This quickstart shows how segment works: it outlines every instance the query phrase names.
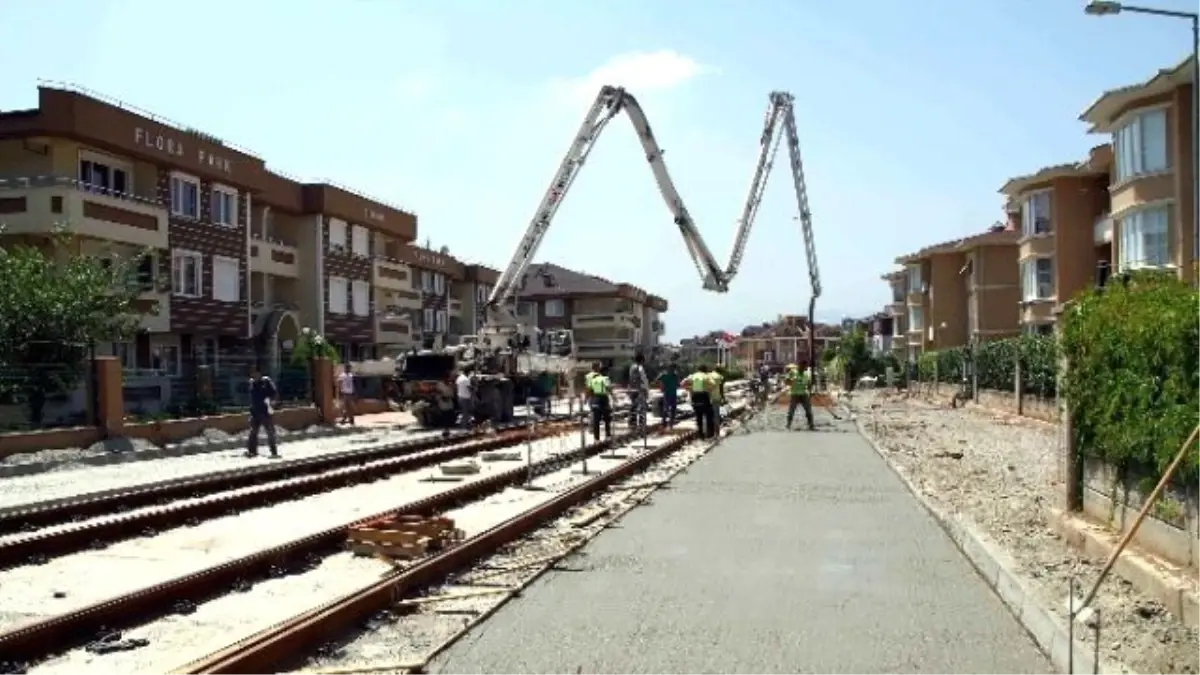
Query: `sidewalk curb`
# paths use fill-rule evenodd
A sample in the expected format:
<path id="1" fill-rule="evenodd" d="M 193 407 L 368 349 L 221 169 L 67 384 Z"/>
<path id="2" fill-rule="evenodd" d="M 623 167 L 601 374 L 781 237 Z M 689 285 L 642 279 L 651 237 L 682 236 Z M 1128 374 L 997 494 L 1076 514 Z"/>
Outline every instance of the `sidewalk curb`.
<path id="1" fill-rule="evenodd" d="M 1015 561 L 972 524 L 953 514 L 948 514 L 929 500 L 910 479 L 902 468 L 893 462 L 866 431 L 861 421 L 856 419 L 854 423 L 859 433 L 939 525 L 1022 626 L 1058 672 L 1067 673 L 1069 640 L 1067 627 L 1040 603 L 1015 572 Z M 1092 648 L 1075 639 L 1074 659 L 1075 673 L 1092 673 L 1094 669 Z M 1131 671 L 1101 658 L 1099 673 L 1130 673 Z"/>
<path id="2" fill-rule="evenodd" d="M 204 454 L 229 450 L 244 448 L 247 441 L 241 437 L 231 440 L 180 445 L 150 450 L 126 452 L 112 452 L 68 460 L 37 462 L 0 466 L 0 478 L 16 477 L 40 474 L 63 468 L 69 465 L 73 468 L 89 466 L 101 466 Z M 317 432 L 293 434 L 279 440 L 280 445 L 294 441 L 304 441 L 360 433 L 362 429 L 334 427 L 322 427 Z"/>

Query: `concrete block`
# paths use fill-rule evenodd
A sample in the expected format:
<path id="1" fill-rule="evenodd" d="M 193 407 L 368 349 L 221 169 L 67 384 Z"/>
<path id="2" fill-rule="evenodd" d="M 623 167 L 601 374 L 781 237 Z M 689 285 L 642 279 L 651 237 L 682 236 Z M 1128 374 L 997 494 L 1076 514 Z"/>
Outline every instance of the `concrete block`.
<path id="1" fill-rule="evenodd" d="M 994 588 L 997 594 L 1001 599 L 1015 614 L 1019 613 L 1026 602 L 1027 595 L 1023 586 L 1009 570 L 999 567 L 998 577 Z"/>
<path id="2" fill-rule="evenodd" d="M 487 462 L 514 461 L 521 461 L 525 455 L 519 450 L 493 450 L 491 451 L 486 451 L 480 454 L 480 460 Z"/>
<path id="3" fill-rule="evenodd" d="M 471 475 L 480 473 L 481 467 L 478 463 L 468 460 L 464 461 L 450 462 L 439 465 L 443 475 L 454 476 Z"/>

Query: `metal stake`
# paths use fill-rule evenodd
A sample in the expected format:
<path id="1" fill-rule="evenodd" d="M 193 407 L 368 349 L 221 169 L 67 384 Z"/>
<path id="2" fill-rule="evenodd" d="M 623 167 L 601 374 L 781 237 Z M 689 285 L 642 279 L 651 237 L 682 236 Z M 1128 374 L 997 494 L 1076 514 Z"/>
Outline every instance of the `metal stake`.
<path id="1" fill-rule="evenodd" d="M 1068 660 L 1067 671 L 1068 675 L 1073 675 L 1074 671 L 1074 632 L 1075 610 L 1075 578 L 1071 577 L 1069 583 L 1068 608 Z"/>
<path id="2" fill-rule="evenodd" d="M 1099 671 L 1100 651 L 1101 610 L 1098 607 L 1093 609 L 1095 618 L 1094 633 L 1093 675 L 1098 675 Z"/>

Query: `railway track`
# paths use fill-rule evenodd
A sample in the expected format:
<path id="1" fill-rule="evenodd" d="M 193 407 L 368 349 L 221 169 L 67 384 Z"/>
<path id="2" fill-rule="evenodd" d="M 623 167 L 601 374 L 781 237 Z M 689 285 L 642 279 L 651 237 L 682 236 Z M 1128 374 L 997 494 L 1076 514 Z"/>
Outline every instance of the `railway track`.
<path id="1" fill-rule="evenodd" d="M 529 464 L 478 476 L 460 478 L 460 484 L 417 499 L 395 496 L 391 507 L 365 517 L 352 518 L 333 526 L 253 553 L 199 568 L 164 582 L 138 588 L 0 633 L 0 672 L 25 672 L 54 653 L 82 646 L 101 651 L 124 648 L 114 632 L 172 616 L 188 616 L 203 603 L 235 591 L 249 591 L 257 583 L 311 570 L 324 559 L 341 551 L 349 527 L 389 514 L 431 515 L 492 494 L 587 457 L 597 455 L 614 443 L 628 441 L 627 436 L 581 448 L 576 444 L 578 423 L 572 422 L 547 430 L 558 434 L 540 442 L 558 442 L 559 453 L 547 447 L 533 453 L 537 443 L 523 431 L 513 431 L 485 440 L 474 440 L 446 449 L 427 451 L 446 462 L 451 450 L 457 458 L 492 448 L 525 444 L 537 458 Z M 414 461 L 425 454 L 384 460 L 393 472 L 405 470 L 396 464 Z M 320 499 L 338 498 L 343 504 L 352 500 L 356 491 L 346 490 L 316 497 Z M 73 557 L 76 569 L 94 555 L 90 551 Z M 113 527 L 101 523 L 135 517 L 133 513 L 97 523 L 101 527 Z M 191 506 L 179 505 L 163 508 L 175 514 Z M 94 573 L 104 576 L 106 565 L 98 565 Z M 400 478 L 420 480 L 410 472 Z M 310 481 L 321 476 L 308 476 L 296 480 Z M 0 578 L 0 584 L 13 584 L 13 580 Z M 361 466 L 339 471 L 363 470 Z M 113 573 L 122 574 L 119 563 Z M 121 545 L 138 544 L 141 540 Z"/>
<path id="2" fill-rule="evenodd" d="M 128 538 L 150 536 L 156 532 L 254 508 L 259 508 L 431 466 L 576 428 L 574 421 L 560 421 L 540 425 L 535 432 L 524 426 L 504 428 L 495 434 L 476 433 L 405 443 L 314 458 L 286 466 L 258 466 L 239 471 L 205 475 L 163 485 L 140 486 L 113 494 L 75 500 L 0 516 L 0 532 L 24 531 L 24 536 L 0 538 L 0 569 L 45 562 L 51 558 L 103 546 Z"/>
<path id="3" fill-rule="evenodd" d="M 497 590 L 420 596 L 421 592 L 468 572 L 481 561 L 507 547 L 514 547 L 527 535 L 584 505 L 608 488 L 671 456 L 696 441 L 695 431 L 685 431 L 640 451 L 636 448 L 591 477 L 572 482 L 565 481 L 512 517 L 495 517 L 462 543 L 410 566 L 364 584 L 332 602 L 305 611 L 172 671 L 176 673 L 237 673 L 280 672 L 303 663 L 333 640 L 344 645 L 348 640 L 342 635 L 360 633 L 364 627 L 373 628 L 371 620 L 382 612 L 411 610 L 426 600 L 434 601 L 470 599 L 476 595 L 503 594 L 510 598 L 537 575 L 537 571 L 515 586 L 500 585 Z M 461 626 L 455 635 L 437 645 L 417 663 L 346 669 L 342 672 L 398 672 L 419 669 L 433 656 L 502 603 L 502 599 Z M 575 537 L 572 544 L 550 556 L 482 568 L 481 578 L 523 569 L 550 566 L 564 555 L 585 543 L 587 538 Z M 575 526 L 592 524 L 609 510 L 603 506 L 578 520 Z"/>

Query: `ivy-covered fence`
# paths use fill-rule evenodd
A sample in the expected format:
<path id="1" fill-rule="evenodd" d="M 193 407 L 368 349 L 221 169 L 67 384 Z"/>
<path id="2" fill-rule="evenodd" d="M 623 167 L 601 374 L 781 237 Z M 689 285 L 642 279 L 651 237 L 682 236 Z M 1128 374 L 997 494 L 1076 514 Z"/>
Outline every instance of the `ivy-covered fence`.
<path id="1" fill-rule="evenodd" d="M 1053 399 L 1056 395 L 1057 378 L 1059 358 L 1055 336 L 1028 335 L 1011 338 L 980 342 L 973 347 L 967 346 L 924 353 L 918 361 L 917 374 L 920 383 L 926 386 L 933 383 L 972 387 L 971 396 L 977 399 L 979 392 L 988 391 L 1018 393 L 1022 396 L 1034 395 L 1044 399 Z M 1020 371 L 1019 381 L 1017 375 L 1018 367 Z"/>
<path id="2" fill-rule="evenodd" d="M 1073 421 L 1076 447 L 1083 456 L 1102 460 L 1122 474 L 1156 480 L 1198 422 L 1200 405 L 1200 296 L 1195 288 L 1171 275 L 1144 273 L 1132 275 L 1126 282 L 1115 281 L 1100 291 L 1091 290 L 1080 296 L 1062 316 L 1062 349 L 1070 365 L 1064 381 L 1064 392 Z M 1194 448 L 1177 479 L 1194 486 L 1199 476 L 1197 454 Z"/>

